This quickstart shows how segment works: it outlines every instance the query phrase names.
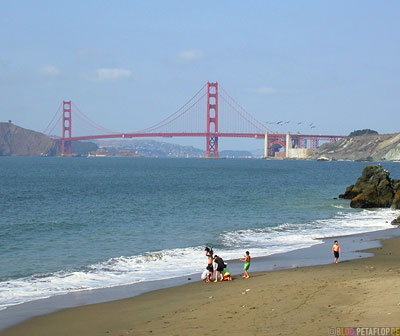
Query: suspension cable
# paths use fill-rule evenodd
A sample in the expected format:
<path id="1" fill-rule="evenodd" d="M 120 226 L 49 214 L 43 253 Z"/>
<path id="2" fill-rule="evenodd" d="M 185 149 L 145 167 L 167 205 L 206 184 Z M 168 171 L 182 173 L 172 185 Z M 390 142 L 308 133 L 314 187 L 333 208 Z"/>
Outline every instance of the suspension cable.
<path id="1" fill-rule="evenodd" d="M 207 84 L 204 84 L 200 90 L 198 90 L 194 96 L 182 106 L 172 114 L 158 123 L 155 124 L 150 127 L 137 131 L 137 133 L 145 133 L 150 131 L 151 130 L 162 127 L 163 126 L 170 123 L 169 121 L 167 124 L 167 121 L 176 115 L 184 109 L 187 105 L 193 101 L 198 94 L 204 89 Z M 203 94 L 203 96 L 201 98 L 205 96 Z M 175 120 L 176 118 L 172 119 Z"/>
<path id="2" fill-rule="evenodd" d="M 50 134 L 50 131 L 49 133 L 45 133 L 49 130 L 48 129 L 55 119 L 60 110 L 60 109 L 62 105 L 62 104 L 61 102 L 56 112 L 51 120 L 45 129 L 44 128 L 43 134 Z M 54 129 L 54 125 L 53 128 L 51 131 Z"/>

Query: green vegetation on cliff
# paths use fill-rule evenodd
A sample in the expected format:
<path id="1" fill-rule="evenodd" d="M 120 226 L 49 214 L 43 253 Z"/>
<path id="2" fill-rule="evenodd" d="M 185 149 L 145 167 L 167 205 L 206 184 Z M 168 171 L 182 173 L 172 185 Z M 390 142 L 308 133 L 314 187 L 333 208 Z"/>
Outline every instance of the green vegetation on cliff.
<path id="1" fill-rule="evenodd" d="M 73 154 L 75 154 L 79 156 L 86 156 L 91 152 L 97 151 L 98 147 L 95 143 L 91 142 L 81 141 L 75 141 L 73 142 L 72 143 L 72 147 L 71 149 Z"/>
<path id="2" fill-rule="evenodd" d="M 354 137 L 363 135 L 370 134 L 378 135 L 378 132 L 374 130 L 368 129 L 365 129 L 361 130 L 356 130 L 350 133 L 349 136 L 350 137 Z"/>

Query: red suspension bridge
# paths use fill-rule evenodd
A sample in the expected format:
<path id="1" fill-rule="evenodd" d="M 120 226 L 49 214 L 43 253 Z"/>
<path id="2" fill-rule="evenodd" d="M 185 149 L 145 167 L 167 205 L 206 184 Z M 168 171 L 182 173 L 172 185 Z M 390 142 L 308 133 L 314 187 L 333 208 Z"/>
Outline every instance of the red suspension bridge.
<path id="1" fill-rule="evenodd" d="M 55 140 L 61 143 L 61 156 L 71 156 L 71 145 L 73 141 L 118 138 L 123 139 L 157 137 L 165 138 L 176 137 L 204 137 L 206 141 L 206 157 L 218 157 L 218 146 L 219 138 L 245 138 L 264 139 L 264 157 L 300 157 L 308 148 L 317 148 L 320 142 L 333 142 L 345 137 L 338 135 L 328 135 L 292 134 L 280 134 L 269 129 L 248 112 L 225 91 L 217 82 L 213 83 L 208 82 L 187 102 L 180 108 L 168 117 L 156 124 L 143 130 L 127 133 L 114 132 L 99 125 L 91 120 L 84 114 L 70 101 L 63 101 L 61 115 L 60 114 L 61 105 L 44 132 L 49 135 L 54 136 L 54 131 L 61 122 L 61 136 L 55 136 Z M 84 124 L 90 127 L 90 131 L 80 132 L 84 134 L 91 133 L 93 135 L 84 135 L 72 136 L 72 113 L 74 109 L 74 118 L 78 119 Z M 283 148 L 284 152 L 279 151 Z"/>

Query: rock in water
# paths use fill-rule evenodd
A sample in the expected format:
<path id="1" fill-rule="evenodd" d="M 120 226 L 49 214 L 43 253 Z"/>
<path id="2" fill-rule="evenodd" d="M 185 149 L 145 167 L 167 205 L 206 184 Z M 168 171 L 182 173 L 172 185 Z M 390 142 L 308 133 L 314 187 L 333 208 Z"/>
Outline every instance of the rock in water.
<path id="1" fill-rule="evenodd" d="M 400 188 L 396 191 L 392 205 L 393 208 L 396 209 L 400 209 Z M 398 220 L 400 218 L 399 216 Z M 400 220 L 399 223 L 400 225 Z"/>
<path id="2" fill-rule="evenodd" d="M 383 169 L 380 165 L 374 166 L 371 165 L 364 168 L 362 175 L 357 181 L 355 185 L 352 185 L 347 188 L 344 194 L 338 196 L 340 197 L 338 198 L 351 199 L 350 206 L 353 208 L 379 208 L 383 207 L 385 208 L 392 207 L 400 210 L 400 180 L 392 180 L 389 176 L 389 172 Z"/>
<path id="3" fill-rule="evenodd" d="M 349 185 L 351 186 L 347 187 L 344 194 L 340 194 L 339 197 L 339 198 L 346 199 L 350 199 L 350 200 L 358 195 L 360 192 L 361 191 L 356 188 L 355 189 L 355 185 Z"/>
<path id="4" fill-rule="evenodd" d="M 400 227 L 400 216 L 399 216 L 390 223 L 393 225 L 399 225 Z"/>

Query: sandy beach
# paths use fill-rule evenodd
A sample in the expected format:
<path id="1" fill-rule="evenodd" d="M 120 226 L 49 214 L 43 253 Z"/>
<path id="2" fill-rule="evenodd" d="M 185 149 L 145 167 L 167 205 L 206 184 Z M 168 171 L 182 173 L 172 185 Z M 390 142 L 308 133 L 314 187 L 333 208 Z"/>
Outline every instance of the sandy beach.
<path id="1" fill-rule="evenodd" d="M 398 248 L 400 244 L 400 237 L 383 241 L 383 247 L 369 250 L 374 253 L 374 257 L 321 266 L 305 267 L 282 271 L 250 273 L 252 277 L 247 280 L 235 275 L 233 281 L 214 284 L 196 283 L 151 292 L 129 299 L 68 309 L 48 315 L 34 318 L 9 329 L 0 332 L 0 336 L 23 335 L 213 335 L 219 334 L 274 335 L 329 335 L 329 328 L 352 327 L 400 327 L 400 252 Z"/>

